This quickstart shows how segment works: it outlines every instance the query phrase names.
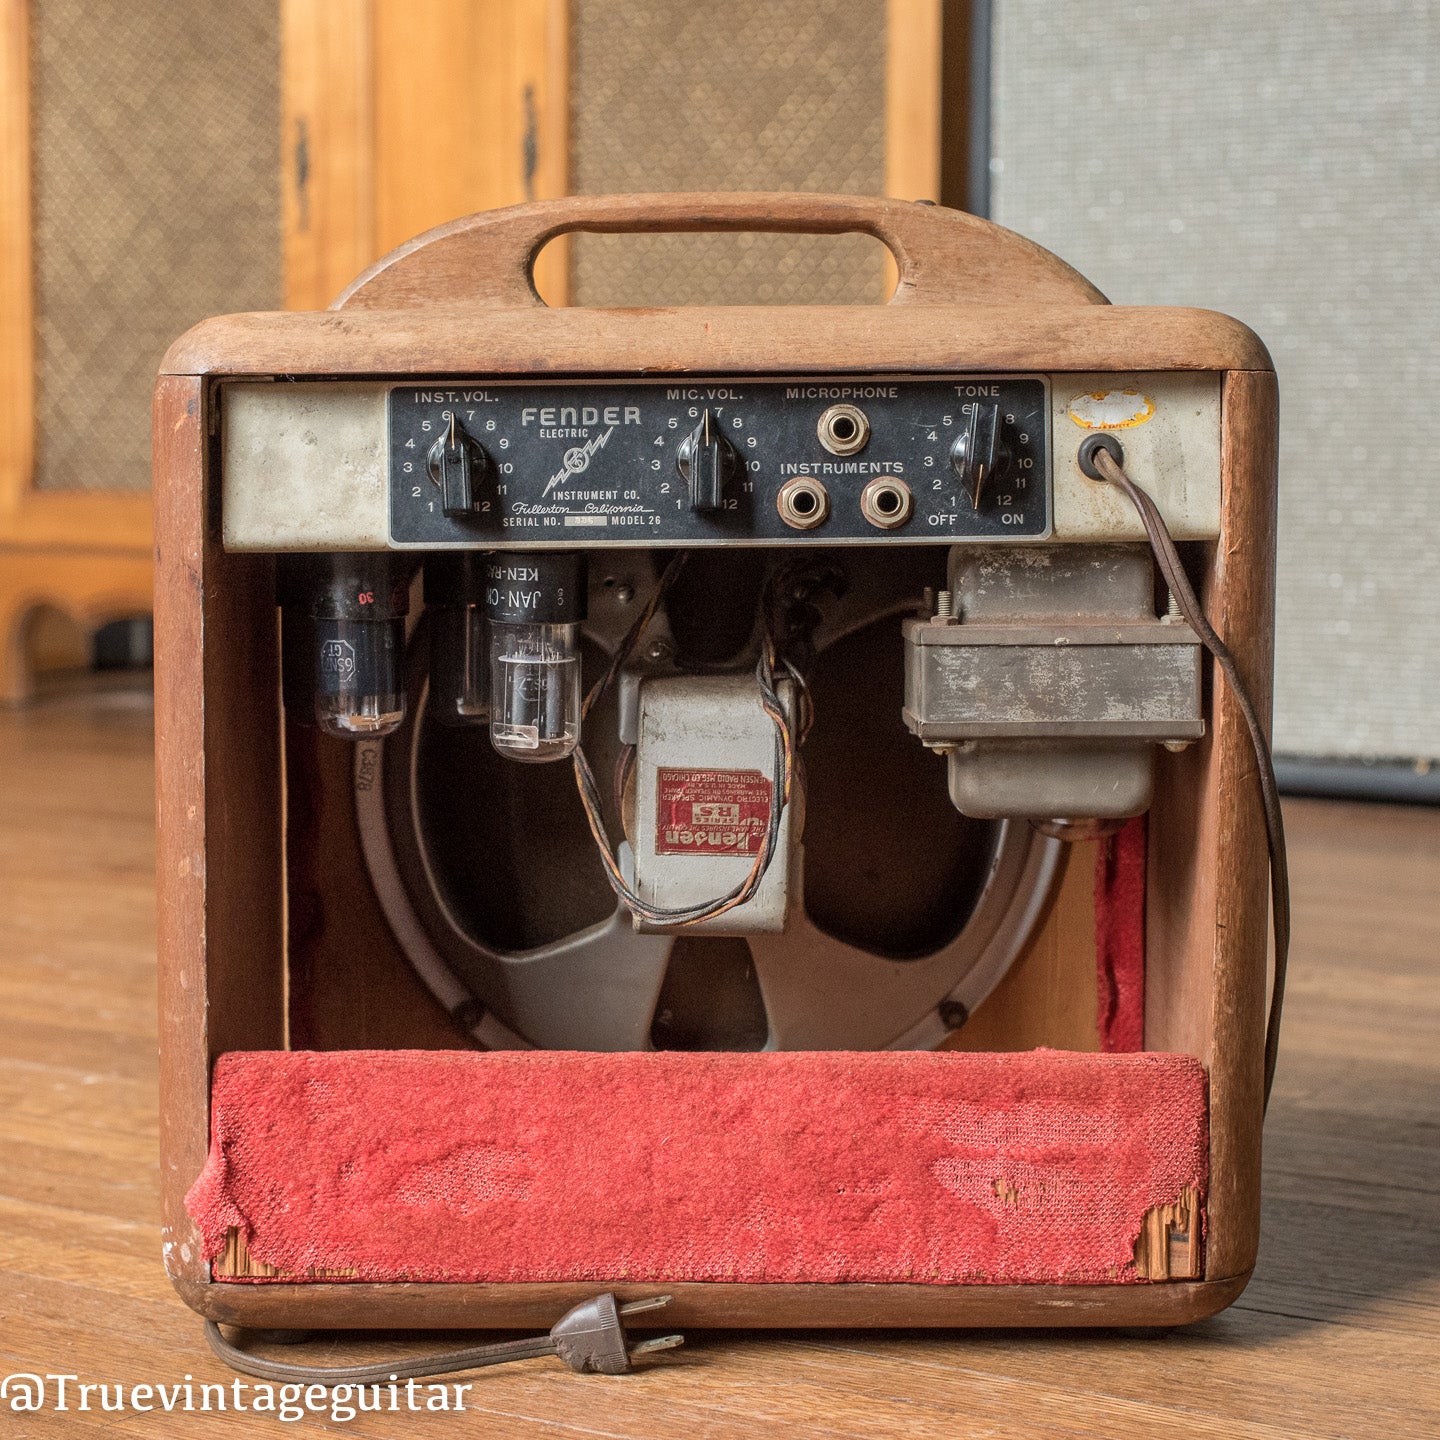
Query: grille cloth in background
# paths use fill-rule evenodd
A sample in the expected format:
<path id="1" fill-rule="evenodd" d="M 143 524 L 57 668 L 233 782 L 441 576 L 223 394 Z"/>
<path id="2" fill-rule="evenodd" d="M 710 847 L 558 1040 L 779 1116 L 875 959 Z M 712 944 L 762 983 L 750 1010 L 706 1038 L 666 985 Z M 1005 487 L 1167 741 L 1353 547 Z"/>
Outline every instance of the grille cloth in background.
<path id="1" fill-rule="evenodd" d="M 1437 264 L 1440 6 L 1428 0 L 1310 0 L 1305 4 L 1155 4 L 1150 0 L 1091 0 L 1082 7 L 1045 0 L 994 0 L 993 218 L 1053 250 L 1092 280 L 1115 304 L 1200 306 L 1231 313 L 1257 330 L 1276 362 L 1280 399 L 1280 475 L 1274 737 L 1277 753 L 1313 757 L 1386 757 L 1440 761 L 1440 668 L 1433 660 L 1434 617 L 1440 614 L 1440 437 L 1435 399 L 1440 382 L 1440 269 Z"/>
<path id="2" fill-rule="evenodd" d="M 43 489 L 143 489 L 149 485 L 150 399 L 159 360 L 173 338 L 208 315 L 280 305 L 278 0 L 226 0 L 226 4 L 186 5 L 173 0 L 125 0 L 124 4 L 96 5 L 80 0 L 32 0 L 33 182 L 37 392 L 36 484 Z"/>
<path id="3" fill-rule="evenodd" d="M 1146 1210 L 1204 1187 L 1208 1167 L 1205 1071 L 1192 1057 L 1165 1054 L 757 1053 L 378 1052 L 229 1053 L 218 1060 L 213 1079 L 211 1156 L 186 1201 L 212 1258 L 236 1229 L 254 1257 L 291 1279 L 510 1282 L 542 1281 L 1031 1283 L 1136 1282 L 1132 1248 Z"/>
<path id="4" fill-rule="evenodd" d="M 573 9 L 571 187 L 578 194 L 692 190 L 791 190 L 881 194 L 885 176 L 885 7 L 866 0 L 814 0 L 778 7 L 763 0 L 736 0 L 719 7 L 678 0 L 576 0 Z M 572 303 L 590 305 L 861 303 L 883 300 L 883 247 L 869 238 L 746 235 L 574 237 Z"/>

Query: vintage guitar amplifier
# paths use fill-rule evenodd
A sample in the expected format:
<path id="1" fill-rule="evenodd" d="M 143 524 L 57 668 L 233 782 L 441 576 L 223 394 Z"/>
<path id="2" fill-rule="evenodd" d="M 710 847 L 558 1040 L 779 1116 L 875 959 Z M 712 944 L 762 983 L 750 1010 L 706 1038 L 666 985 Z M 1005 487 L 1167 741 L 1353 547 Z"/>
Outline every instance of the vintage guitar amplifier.
<path id="1" fill-rule="evenodd" d="M 268 1328 L 543 1325 L 583 1296 L 673 1297 L 665 1323 L 716 1326 L 1171 1324 L 1210 1315 L 1237 1297 L 1255 1263 L 1267 1021 L 1267 764 L 1257 712 L 1269 711 L 1277 392 L 1267 351 L 1243 325 L 1206 311 L 1116 308 L 1055 257 L 995 225 L 933 206 L 848 197 L 733 194 L 580 198 L 476 215 L 418 237 L 366 271 L 326 313 L 239 314 L 198 325 L 168 352 L 154 401 L 165 1265 L 187 1303 L 209 1319 Z M 547 309 L 529 280 L 539 246 L 575 231 L 866 232 L 894 252 L 900 286 L 882 307 Z"/>

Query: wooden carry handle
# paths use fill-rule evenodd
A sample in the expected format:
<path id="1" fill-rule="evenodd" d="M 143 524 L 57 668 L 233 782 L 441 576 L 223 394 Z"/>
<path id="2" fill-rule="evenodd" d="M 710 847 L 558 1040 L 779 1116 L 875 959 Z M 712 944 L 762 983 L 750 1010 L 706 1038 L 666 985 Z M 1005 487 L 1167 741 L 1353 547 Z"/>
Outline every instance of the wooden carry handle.
<path id="1" fill-rule="evenodd" d="M 991 222 L 931 204 L 847 195 L 723 192 L 569 197 L 478 213 L 422 234 L 383 257 L 348 286 L 330 308 L 406 309 L 435 304 L 519 308 L 544 304 L 534 287 L 533 268 L 538 251 L 550 240 L 563 233 L 748 232 L 871 235 L 889 247 L 900 277 L 890 303 L 1067 304 L 1104 303 L 1104 297 L 1074 270 L 1037 245 Z"/>

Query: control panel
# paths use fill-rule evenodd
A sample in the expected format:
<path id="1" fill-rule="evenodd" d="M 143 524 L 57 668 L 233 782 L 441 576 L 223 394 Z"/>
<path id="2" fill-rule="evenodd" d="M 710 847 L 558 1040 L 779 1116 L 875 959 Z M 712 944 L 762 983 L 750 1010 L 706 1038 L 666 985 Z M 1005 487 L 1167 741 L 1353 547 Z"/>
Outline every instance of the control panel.
<path id="1" fill-rule="evenodd" d="M 1151 493 L 1176 539 L 1214 539 L 1220 522 L 1221 377 L 1213 372 L 1075 372 L 1041 376 L 811 377 L 802 380 L 614 378 L 560 382 L 395 378 L 230 380 L 221 385 L 220 436 L 221 528 L 226 548 L 244 551 L 472 550 L 718 544 L 1082 542 L 1144 541 L 1144 530 L 1125 496 L 1083 474 L 1076 456 L 1085 437 L 1102 429 L 1123 435 L 1128 471 Z"/>
<path id="2" fill-rule="evenodd" d="M 909 542 L 1042 539 L 1052 531 L 1048 385 L 1040 376 L 938 379 L 704 380 L 536 385 L 457 381 L 395 385 L 387 393 L 389 544 L 417 548 L 732 544 L 902 540 Z"/>

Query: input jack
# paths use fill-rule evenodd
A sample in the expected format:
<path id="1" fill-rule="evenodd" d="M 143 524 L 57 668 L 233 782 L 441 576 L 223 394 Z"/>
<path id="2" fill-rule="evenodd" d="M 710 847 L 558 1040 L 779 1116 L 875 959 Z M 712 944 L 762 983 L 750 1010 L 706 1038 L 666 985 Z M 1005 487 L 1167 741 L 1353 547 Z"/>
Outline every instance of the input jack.
<path id="1" fill-rule="evenodd" d="M 860 452 L 867 445 L 871 431 L 870 421 L 864 411 L 849 403 L 833 405 L 822 412 L 817 423 L 817 436 L 824 449 L 837 456 L 849 456 Z"/>
<path id="2" fill-rule="evenodd" d="M 862 515 L 873 526 L 886 530 L 898 528 L 907 523 L 913 511 L 913 494 L 905 482 L 890 478 L 877 478 L 866 485 L 861 493 L 860 504 Z"/>
<path id="3" fill-rule="evenodd" d="M 776 502 L 779 515 L 786 525 L 797 530 L 810 530 L 822 524 L 828 517 L 830 505 L 828 493 L 822 483 L 810 477 L 798 477 L 785 483 L 778 492 Z"/>

